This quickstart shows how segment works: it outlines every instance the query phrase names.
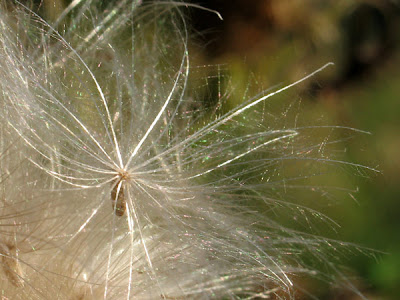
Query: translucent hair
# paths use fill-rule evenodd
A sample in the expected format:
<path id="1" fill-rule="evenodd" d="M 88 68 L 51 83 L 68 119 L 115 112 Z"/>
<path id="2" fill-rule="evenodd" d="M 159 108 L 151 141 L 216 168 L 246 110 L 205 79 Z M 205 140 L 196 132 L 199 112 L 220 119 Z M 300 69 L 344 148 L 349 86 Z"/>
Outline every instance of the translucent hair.
<path id="1" fill-rule="evenodd" d="M 336 126 L 279 127 L 266 119 L 262 104 L 323 70 L 328 64 L 293 83 L 262 92 L 228 111 L 205 109 L 204 99 L 193 97 L 196 86 L 189 85 L 192 69 L 188 46 L 188 30 L 185 8 L 204 9 L 195 5 L 172 1 L 112 1 L 74 0 L 55 16 L 47 18 L 42 6 L 0 2 L 0 114 L 1 130 L 0 267 L 2 296 L 8 299 L 256 299 L 273 298 L 292 299 L 301 288 L 293 282 L 301 276 L 315 277 L 330 284 L 339 284 L 358 293 L 341 271 L 338 249 L 354 247 L 299 230 L 282 222 L 281 216 L 329 224 L 333 221 L 303 204 L 301 199 L 290 201 L 299 189 L 327 193 L 328 187 L 303 185 L 303 179 L 348 167 L 360 170 L 366 168 L 320 152 L 336 145 L 336 140 L 323 139 L 319 144 L 307 142 L 307 137 L 316 131 L 330 133 L 340 131 L 355 134 L 357 130 Z M 280 171 L 288 164 L 296 168 L 296 174 L 286 176 Z M 218 102 L 230 101 L 227 92 Z M 316 268 L 316 264 L 324 265 L 323 270 Z"/>

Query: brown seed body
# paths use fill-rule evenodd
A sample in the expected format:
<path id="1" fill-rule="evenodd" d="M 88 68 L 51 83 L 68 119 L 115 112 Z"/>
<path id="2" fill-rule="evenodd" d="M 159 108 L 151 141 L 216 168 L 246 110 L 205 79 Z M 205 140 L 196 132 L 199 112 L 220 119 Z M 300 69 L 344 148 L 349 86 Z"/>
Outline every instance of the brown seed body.
<path id="1" fill-rule="evenodd" d="M 126 208 L 126 203 L 124 195 L 124 190 L 123 186 L 122 179 L 119 179 L 113 182 L 114 186 L 111 191 L 112 206 L 114 211 L 117 216 L 123 216 L 125 212 Z"/>
<path id="2" fill-rule="evenodd" d="M 17 287 L 23 287 L 23 281 L 22 277 L 23 275 L 22 270 L 17 257 L 17 252 L 15 246 L 9 246 L 5 244 L 0 244 L 0 248 L 1 262 L 2 268 L 5 275 L 12 284 Z"/>

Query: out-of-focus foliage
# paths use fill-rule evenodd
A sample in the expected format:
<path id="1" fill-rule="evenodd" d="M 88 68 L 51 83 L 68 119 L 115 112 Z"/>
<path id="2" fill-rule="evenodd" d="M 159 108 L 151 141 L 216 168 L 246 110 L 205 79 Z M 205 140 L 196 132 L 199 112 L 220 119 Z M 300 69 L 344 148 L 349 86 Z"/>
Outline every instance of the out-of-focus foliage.
<path id="1" fill-rule="evenodd" d="M 251 89 L 251 80 L 266 88 L 278 83 L 286 83 L 329 61 L 334 61 L 335 67 L 320 74 L 317 81 L 305 83 L 290 102 L 281 99 L 281 109 L 296 101 L 301 102 L 301 109 L 297 110 L 299 119 L 318 122 L 322 115 L 325 122 L 353 127 L 371 132 L 372 136 L 353 139 L 347 146 L 346 156 L 349 160 L 380 169 L 382 174 L 353 179 L 359 189 L 354 201 L 347 199 L 338 204 L 334 203 L 325 212 L 341 225 L 340 232 L 347 240 L 384 252 L 375 259 L 363 255 L 353 256 L 352 264 L 358 272 L 359 280 L 355 283 L 372 299 L 397 299 L 400 294 L 400 217 L 400 87 L 399 83 L 400 73 L 400 1 L 385 1 L 267 0 L 203 1 L 202 5 L 218 10 L 225 18 L 222 22 L 201 12 L 193 12 L 195 33 L 198 37 L 197 49 L 203 53 L 208 64 L 225 62 L 232 78 L 232 85 L 239 99 L 232 97 L 232 102 L 241 102 L 240 97 Z M 327 295 L 326 299 L 346 299 L 345 295 L 339 294 L 334 296 Z M 329 178 L 329 182 L 347 180 L 340 178 Z"/>

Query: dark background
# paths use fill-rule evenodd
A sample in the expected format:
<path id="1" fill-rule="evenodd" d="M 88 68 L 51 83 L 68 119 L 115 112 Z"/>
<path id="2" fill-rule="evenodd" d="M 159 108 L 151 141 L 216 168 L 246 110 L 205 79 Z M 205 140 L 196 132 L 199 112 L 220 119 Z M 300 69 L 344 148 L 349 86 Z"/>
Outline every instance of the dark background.
<path id="1" fill-rule="evenodd" d="M 355 182 L 359 188 L 356 205 L 351 201 L 342 201 L 342 209 L 332 209 L 332 217 L 342 225 L 340 238 L 384 252 L 373 257 L 366 255 L 354 255 L 350 262 L 359 277 L 356 285 L 371 299 L 400 299 L 400 102 L 400 53 L 399 49 L 400 27 L 400 3 L 396 1 L 338 1 L 316 0 L 293 1 L 289 0 L 204 0 L 194 2 L 217 11 L 224 17 L 223 21 L 208 11 L 193 9 L 189 14 L 192 20 L 192 34 L 195 40 L 194 47 L 200 54 L 205 64 L 226 64 L 234 83 L 247 78 L 254 78 L 265 87 L 282 82 L 290 82 L 303 76 L 330 61 L 334 62 L 335 66 L 311 80 L 298 92 L 307 110 L 318 109 L 318 115 L 322 112 L 331 123 L 353 127 L 369 131 L 372 135 L 354 143 L 345 154 L 347 160 L 376 168 L 382 173 L 368 174 L 368 178 Z M 324 297 L 328 299 L 358 299 L 336 294 Z"/>

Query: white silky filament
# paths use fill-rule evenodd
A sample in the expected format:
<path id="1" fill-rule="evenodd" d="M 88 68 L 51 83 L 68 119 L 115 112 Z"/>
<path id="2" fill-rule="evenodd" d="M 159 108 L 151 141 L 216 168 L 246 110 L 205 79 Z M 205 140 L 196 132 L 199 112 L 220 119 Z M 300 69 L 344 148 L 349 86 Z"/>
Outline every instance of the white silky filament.
<path id="1" fill-rule="evenodd" d="M 0 3 L 1 180 L 2 190 L 0 254 L 2 267 L 1 288 L 4 299 L 229 299 L 292 298 L 296 289 L 291 278 L 297 274 L 313 275 L 331 281 L 342 276 L 329 256 L 336 242 L 285 227 L 268 212 L 284 208 L 289 214 L 318 215 L 313 210 L 280 199 L 281 191 L 298 188 L 294 178 L 281 180 L 279 169 L 283 163 L 293 161 L 326 165 L 347 163 L 314 155 L 322 148 L 329 146 L 330 142 L 307 146 L 296 143 L 310 127 L 277 128 L 261 123 L 259 104 L 300 83 L 326 68 L 329 64 L 297 81 L 270 93 L 251 99 L 229 112 L 212 115 L 205 125 L 197 115 L 190 116 L 202 99 L 192 100 L 188 82 L 191 72 L 186 24 L 181 8 L 192 5 L 171 1 L 116 1 L 108 6 L 105 1 L 75 0 L 53 21 L 43 19 L 34 8 L 29 8 L 18 2 L 12 4 Z M 323 275 L 308 265 L 302 257 L 305 253 L 328 266 L 332 274 Z M 326 129 L 357 131 L 333 126 Z"/>

